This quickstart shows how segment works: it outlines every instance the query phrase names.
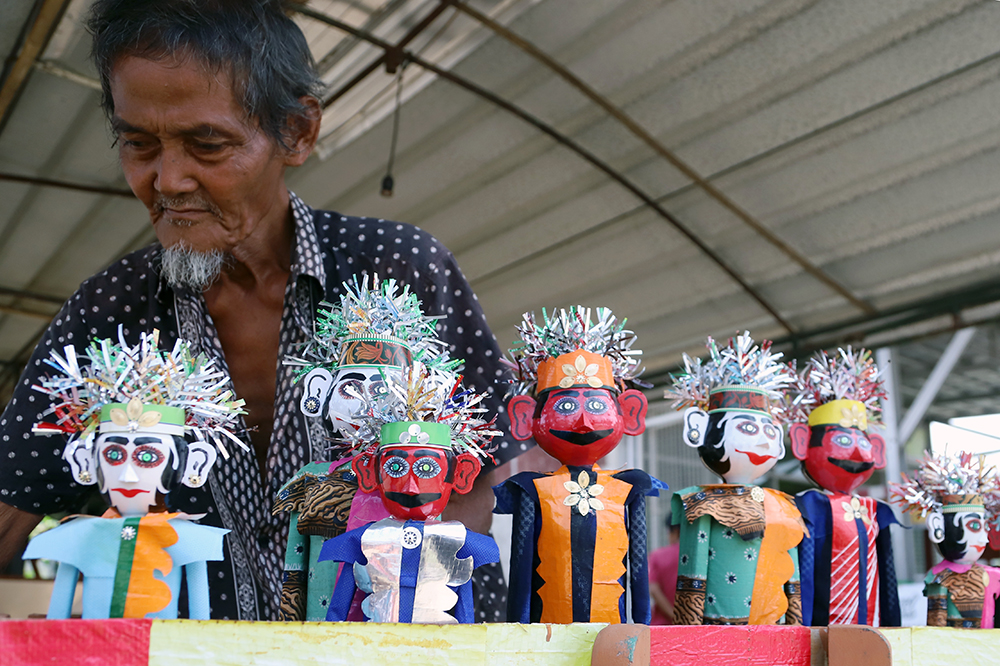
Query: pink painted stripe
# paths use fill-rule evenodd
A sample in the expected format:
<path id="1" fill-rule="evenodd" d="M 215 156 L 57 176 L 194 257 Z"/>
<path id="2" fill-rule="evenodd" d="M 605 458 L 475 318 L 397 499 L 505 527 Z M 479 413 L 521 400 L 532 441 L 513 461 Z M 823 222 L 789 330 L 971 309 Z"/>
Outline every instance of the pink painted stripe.
<path id="1" fill-rule="evenodd" d="M 737 664 L 749 666 L 809 666 L 811 660 L 810 629 L 806 627 L 791 627 L 767 625 L 752 626 L 651 626 L 651 665 L 690 666 L 704 666 L 708 664 Z"/>
<path id="2" fill-rule="evenodd" d="M 2 651 L 0 662 L 25 666 L 59 665 L 106 666 L 147 666 L 151 620 L 136 619 L 92 620 L 73 619 L 69 620 L 48 620 L 0 621 L 0 644 Z"/>

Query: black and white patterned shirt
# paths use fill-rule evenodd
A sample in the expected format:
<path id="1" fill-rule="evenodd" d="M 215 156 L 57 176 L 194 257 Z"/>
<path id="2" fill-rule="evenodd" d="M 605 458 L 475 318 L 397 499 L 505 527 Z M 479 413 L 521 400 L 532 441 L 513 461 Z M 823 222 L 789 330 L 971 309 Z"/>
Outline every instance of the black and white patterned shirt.
<path id="1" fill-rule="evenodd" d="M 235 449 L 228 461 L 220 458 L 206 487 L 194 490 L 182 486 L 168 496 L 172 510 L 207 514 L 201 523 L 229 528 L 224 562 L 209 562 L 213 619 L 276 619 L 288 517 L 271 515 L 271 503 L 281 485 L 309 461 L 330 459 L 321 420 L 304 418 L 298 407 L 302 384 L 292 383 L 293 371 L 279 362 L 311 335 L 319 301 L 338 299 L 343 283 L 355 275 L 374 274 L 408 283 L 428 315 L 446 315 L 438 324 L 440 337 L 449 343 L 453 357 L 465 358 L 465 384 L 493 393 L 486 407 L 498 413 L 498 429 L 509 431 L 502 403 L 503 388 L 494 382 L 503 375 L 500 352 L 476 298 L 450 252 L 432 236 L 411 225 L 313 210 L 291 195 L 296 240 L 282 314 L 273 428 L 263 485 L 254 455 Z M 76 509 L 86 489 L 75 483 L 62 457 L 63 440 L 31 434 L 31 428 L 48 406 L 47 398 L 30 387 L 50 371 L 44 361 L 51 351 L 73 343 L 80 351 L 93 338 L 115 338 L 120 323 L 127 341 L 134 344 L 139 332 L 159 328 L 162 346 L 170 349 L 179 334 L 226 367 L 221 344 L 201 293 L 169 287 L 156 272 L 162 247 L 155 244 L 126 257 L 84 283 L 61 309 L 38 345 L 0 421 L 0 501 L 31 513 L 52 513 Z M 499 465 L 523 450 L 524 445 L 503 439 L 494 455 Z"/>

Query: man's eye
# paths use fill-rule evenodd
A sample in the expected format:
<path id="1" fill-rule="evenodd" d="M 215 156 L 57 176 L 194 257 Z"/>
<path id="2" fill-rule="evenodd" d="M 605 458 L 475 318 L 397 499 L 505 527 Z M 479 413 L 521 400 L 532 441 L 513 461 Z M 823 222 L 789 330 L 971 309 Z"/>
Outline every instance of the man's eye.
<path id="1" fill-rule="evenodd" d="M 741 422 L 737 427 L 738 430 L 744 434 L 749 435 L 757 435 L 760 429 L 756 423 L 746 422 Z"/>
<path id="2" fill-rule="evenodd" d="M 585 409 L 589 412 L 595 414 L 600 414 L 605 412 L 608 408 L 607 403 L 600 399 L 596 398 L 591 398 L 586 400 L 585 405 Z"/>
<path id="3" fill-rule="evenodd" d="M 139 467 L 148 468 L 156 467 L 163 460 L 163 455 L 155 448 L 148 446 L 140 446 L 133 452 L 133 459 Z"/>
<path id="4" fill-rule="evenodd" d="M 125 449 L 119 445 L 111 445 L 104 450 L 103 455 L 107 462 L 112 465 L 118 465 L 123 463 L 126 457 Z"/>
<path id="5" fill-rule="evenodd" d="M 224 144 L 212 143 L 199 142 L 195 142 L 193 145 L 196 151 L 206 153 L 219 152 L 224 146 Z"/>
<path id="6" fill-rule="evenodd" d="M 562 398 L 557 401 L 554 407 L 555 411 L 560 414 L 570 414 L 578 410 L 578 404 L 575 400 L 568 398 Z"/>
<path id="7" fill-rule="evenodd" d="M 417 460 L 413 465 L 414 474 L 418 477 L 424 479 L 429 479 L 435 477 L 441 472 L 441 468 L 437 461 L 429 457 L 425 457 Z"/>
<path id="8" fill-rule="evenodd" d="M 409 464 L 403 457 L 395 456 L 384 461 L 382 469 L 385 474 L 392 478 L 400 478 L 406 475 L 409 471 Z"/>

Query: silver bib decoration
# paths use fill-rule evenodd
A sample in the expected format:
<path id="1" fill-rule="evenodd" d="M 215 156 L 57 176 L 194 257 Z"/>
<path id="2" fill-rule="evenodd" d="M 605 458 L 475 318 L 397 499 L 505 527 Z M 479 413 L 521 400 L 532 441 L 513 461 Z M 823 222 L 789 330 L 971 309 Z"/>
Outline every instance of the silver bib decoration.
<path id="1" fill-rule="evenodd" d="M 453 521 L 443 522 L 429 521 L 424 524 L 422 540 L 419 531 L 392 517 L 373 524 L 362 536 L 361 547 L 369 565 L 363 567 L 355 564 L 355 576 L 359 589 L 372 592 L 362 603 L 362 610 L 370 620 L 378 622 L 399 622 L 400 572 L 404 549 L 421 548 L 412 616 L 412 623 L 457 623 L 456 619 L 447 613 L 457 602 L 457 594 L 448 586 L 457 587 L 470 581 L 473 569 L 472 558 L 457 559 L 457 554 L 466 542 L 466 528 L 461 522 Z M 416 544 L 412 532 L 417 532 Z"/>

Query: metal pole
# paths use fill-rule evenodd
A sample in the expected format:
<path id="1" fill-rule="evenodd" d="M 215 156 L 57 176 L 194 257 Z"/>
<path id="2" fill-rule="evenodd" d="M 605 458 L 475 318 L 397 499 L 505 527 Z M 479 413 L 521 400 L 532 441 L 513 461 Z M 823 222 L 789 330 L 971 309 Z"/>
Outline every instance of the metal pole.
<path id="1" fill-rule="evenodd" d="M 875 351 L 876 362 L 883 374 L 886 397 L 881 400 L 886 463 L 884 471 L 886 482 L 897 482 L 900 478 L 902 467 L 901 462 L 903 442 L 899 440 L 898 417 L 899 400 L 897 374 L 893 361 L 893 353 L 891 348 L 881 348 Z M 908 537 L 905 530 L 897 528 L 890 528 L 898 581 L 910 581 L 914 578 L 915 564 L 912 545 L 916 541 Z M 909 516 L 904 514 L 900 519 L 905 525 L 909 525 Z"/>

